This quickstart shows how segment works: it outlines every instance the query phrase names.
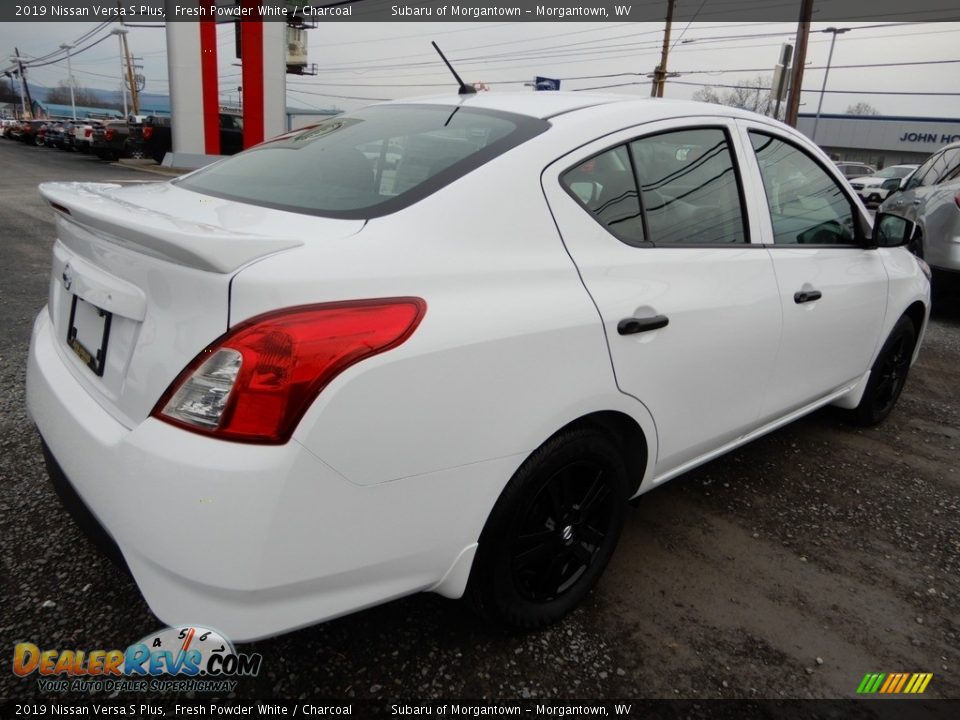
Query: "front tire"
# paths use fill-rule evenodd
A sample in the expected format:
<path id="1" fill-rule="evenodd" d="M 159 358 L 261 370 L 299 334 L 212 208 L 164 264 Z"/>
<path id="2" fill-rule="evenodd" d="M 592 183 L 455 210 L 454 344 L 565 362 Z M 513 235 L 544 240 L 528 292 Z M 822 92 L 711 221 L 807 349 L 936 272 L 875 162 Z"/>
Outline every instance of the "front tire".
<path id="1" fill-rule="evenodd" d="M 517 630 L 536 630 L 558 621 L 579 604 L 597 582 L 612 555 L 623 527 L 627 496 L 627 471 L 617 446 L 598 429 L 583 427 L 563 431 L 546 442 L 521 465 L 502 493 L 482 533 L 467 592 L 480 614 L 495 624 Z"/>
<path id="2" fill-rule="evenodd" d="M 871 369 L 870 376 L 863 396 L 858 406 L 851 411 L 851 419 L 855 424 L 863 426 L 872 426 L 880 423 L 888 416 L 896 404 L 906 382 L 916 342 L 916 329 L 913 323 L 908 317 L 904 316 L 896 324 L 877 357 Z"/>

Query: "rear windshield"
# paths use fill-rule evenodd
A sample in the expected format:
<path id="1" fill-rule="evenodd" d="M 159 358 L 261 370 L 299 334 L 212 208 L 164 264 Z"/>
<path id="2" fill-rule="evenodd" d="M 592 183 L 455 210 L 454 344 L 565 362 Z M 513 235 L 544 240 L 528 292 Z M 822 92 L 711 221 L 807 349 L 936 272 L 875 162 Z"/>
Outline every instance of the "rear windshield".
<path id="1" fill-rule="evenodd" d="M 175 182 L 184 188 L 215 196 L 273 208 L 340 218 L 362 219 L 388 214 L 418 201 L 507 150 L 548 129 L 547 121 L 520 115 L 461 107 L 426 105 L 387 105 L 372 107 L 336 117 L 297 132 L 286 134 Z"/>

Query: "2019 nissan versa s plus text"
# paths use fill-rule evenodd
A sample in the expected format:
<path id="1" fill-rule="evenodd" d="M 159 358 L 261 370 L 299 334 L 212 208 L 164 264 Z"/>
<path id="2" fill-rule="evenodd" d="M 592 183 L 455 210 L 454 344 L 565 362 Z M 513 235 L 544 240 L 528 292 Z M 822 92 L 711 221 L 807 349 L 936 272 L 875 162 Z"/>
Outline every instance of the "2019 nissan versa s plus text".
<path id="1" fill-rule="evenodd" d="M 904 221 L 880 216 L 876 228 L 831 161 L 796 131 L 757 115 L 704 104 L 558 92 L 448 97 L 378 105 L 286 135 L 175 181 L 142 185 L 46 184 L 40 188 L 57 217 L 48 303 L 35 322 L 27 376 L 28 408 L 43 438 L 52 475 L 69 485 L 114 540 L 153 611 L 166 623 L 205 623 L 240 641 L 275 634 L 418 591 L 471 597 L 486 616 L 505 625 L 533 629 L 560 618 L 590 591 L 614 550 L 628 499 L 825 404 L 837 404 L 863 425 L 881 421 L 896 403 L 927 322 L 930 290 L 924 264 L 907 251 Z"/>

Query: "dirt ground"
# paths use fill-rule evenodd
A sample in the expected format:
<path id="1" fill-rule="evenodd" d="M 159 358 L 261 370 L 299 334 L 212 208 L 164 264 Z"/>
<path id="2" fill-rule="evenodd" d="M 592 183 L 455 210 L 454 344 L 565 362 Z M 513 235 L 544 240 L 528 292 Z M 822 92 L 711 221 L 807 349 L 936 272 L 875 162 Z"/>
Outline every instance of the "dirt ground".
<path id="1" fill-rule="evenodd" d="M 505 637 L 480 624 L 462 604 L 422 594 L 242 649 L 263 653 L 265 672 L 237 687 L 239 697 L 316 698 L 370 697 L 613 698 L 818 698 L 851 697 L 867 672 L 934 672 L 927 697 L 959 697 L 960 491 L 957 446 L 960 435 L 960 292 L 939 299 L 921 354 L 897 409 L 885 424 L 867 431 L 846 425 L 828 408 L 646 494 L 630 513 L 621 543 L 596 592 L 566 622 L 539 634 Z M 6 229 L 0 247 L 0 325 L 3 329 L 0 361 L 0 652 L 11 653 L 15 642 L 30 641 L 51 648 L 121 648 L 160 627 L 131 581 L 97 553 L 72 524 L 46 480 L 38 440 L 25 414 L 22 373 L 32 319 L 45 301 L 51 226 L 34 188 L 39 180 L 128 179 L 137 174 L 85 158 L 0 141 L 0 226 Z M 0 699 L 36 697 L 35 679 L 22 680 L 0 671 Z"/>

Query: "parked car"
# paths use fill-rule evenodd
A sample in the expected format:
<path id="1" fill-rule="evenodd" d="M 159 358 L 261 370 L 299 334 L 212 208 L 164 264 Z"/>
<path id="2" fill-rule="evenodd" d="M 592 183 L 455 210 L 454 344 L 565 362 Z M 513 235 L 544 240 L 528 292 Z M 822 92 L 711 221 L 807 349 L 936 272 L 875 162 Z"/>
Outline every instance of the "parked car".
<path id="1" fill-rule="evenodd" d="M 9 137 L 8 133 L 10 129 L 11 129 L 19 124 L 17 120 L 12 118 L 2 118 L 0 121 L 0 136 Z"/>
<path id="2" fill-rule="evenodd" d="M 144 119 L 142 130 L 144 156 L 154 159 L 158 164 L 162 163 L 166 154 L 172 150 L 172 137 L 171 118 L 164 116 L 151 115 Z M 243 121 L 240 115 L 229 113 L 220 113 L 220 155 L 233 155 L 243 150 Z"/>
<path id="3" fill-rule="evenodd" d="M 130 125 L 124 120 L 116 120 L 114 121 L 106 121 L 93 128 L 91 148 L 92 152 L 103 160 L 115 160 L 126 157 L 142 157 L 142 144 L 137 133 L 132 133 Z"/>
<path id="4" fill-rule="evenodd" d="M 27 144 L 31 144 L 42 145 L 46 124 L 46 120 L 28 120 L 21 123 L 19 130 L 20 130 L 18 139 Z"/>
<path id="5" fill-rule="evenodd" d="M 59 121 L 48 122 L 43 132 L 43 145 L 50 147 L 60 147 L 63 143 L 65 128 L 64 123 Z"/>
<path id="6" fill-rule="evenodd" d="M 871 175 L 877 172 L 876 168 L 868 164 L 844 161 L 834 161 L 838 169 L 848 179 Z"/>
<path id="7" fill-rule="evenodd" d="M 960 142 L 947 145 L 931 155 L 903 184 L 902 190 L 886 200 L 881 207 L 881 211 L 902 217 L 912 225 L 911 249 L 936 269 L 951 271 L 960 271 Z"/>
<path id="8" fill-rule="evenodd" d="M 90 153 L 93 151 L 93 138 L 94 132 L 97 128 L 102 126 L 102 122 L 94 119 L 87 119 L 78 122 L 74 130 L 74 137 L 73 144 L 75 149 L 81 152 Z"/>
<path id="9" fill-rule="evenodd" d="M 586 597 L 614 552 L 628 499 L 829 403 L 846 409 L 852 422 L 875 425 L 892 411 L 918 351 L 930 305 L 927 266 L 907 251 L 902 218 L 880 215 L 876 226 L 830 159 L 797 131 L 764 116 L 714 105 L 558 92 L 445 97 L 369 107 L 287 134 L 176 180 L 140 185 L 49 183 L 39 189 L 56 217 L 49 302 L 34 323 L 27 373 L 27 403 L 43 441 L 51 478 L 80 516 L 103 526 L 159 619 L 215 626 L 237 641 L 269 636 L 422 590 L 472 600 L 493 622 L 530 630 L 558 620 Z M 388 173 L 367 155 L 378 142 L 399 154 Z"/>
<path id="10" fill-rule="evenodd" d="M 13 140 L 19 139 L 21 132 L 21 121 L 16 119 L 9 119 L 4 121 L 3 135 L 6 139 Z"/>
<path id="11" fill-rule="evenodd" d="M 81 126 L 83 121 L 79 120 L 77 121 L 68 121 L 64 122 L 63 135 L 58 147 L 66 151 L 74 151 L 77 149 L 76 144 L 76 135 L 77 131 Z"/>
<path id="12" fill-rule="evenodd" d="M 914 164 L 892 165 L 871 175 L 850 179 L 851 185 L 863 201 L 869 205 L 879 205 L 890 193 L 898 190 L 902 180 L 914 172 L 919 166 Z"/>

